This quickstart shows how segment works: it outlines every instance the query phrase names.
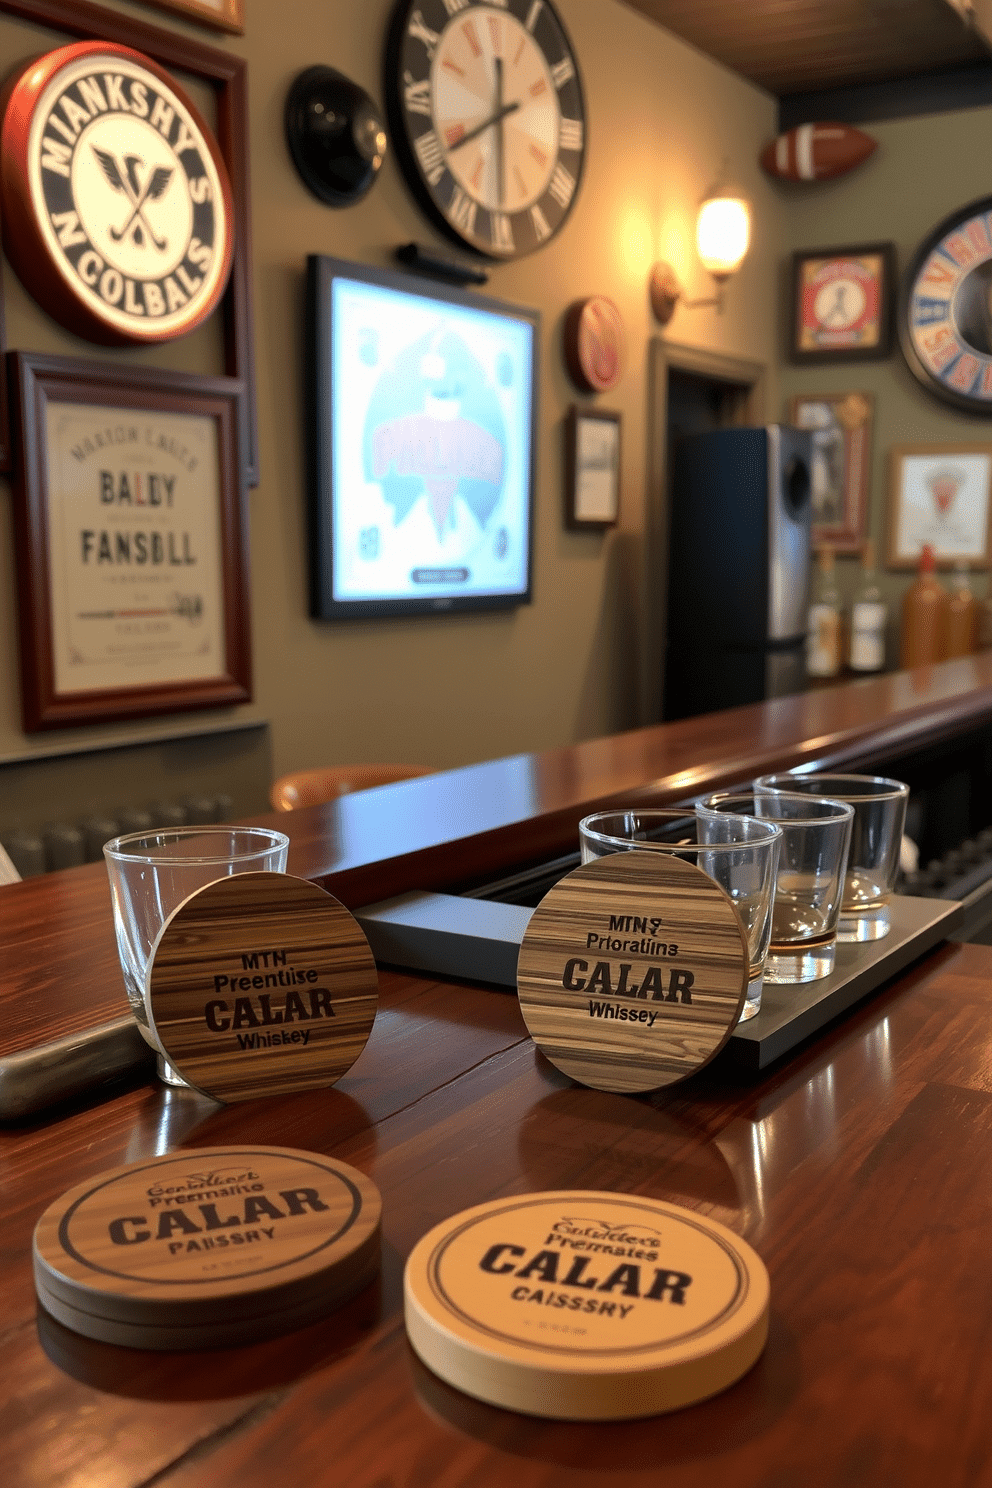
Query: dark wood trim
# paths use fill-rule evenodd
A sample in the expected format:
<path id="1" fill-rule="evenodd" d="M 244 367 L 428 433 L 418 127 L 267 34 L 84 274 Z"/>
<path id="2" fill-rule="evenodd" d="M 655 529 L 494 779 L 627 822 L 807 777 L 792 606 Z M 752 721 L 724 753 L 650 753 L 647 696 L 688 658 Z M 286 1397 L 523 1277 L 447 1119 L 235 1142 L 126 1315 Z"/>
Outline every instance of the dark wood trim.
<path id="1" fill-rule="evenodd" d="M 23 723 L 26 732 L 188 711 L 252 700 L 247 516 L 240 457 L 244 440 L 244 386 L 238 380 L 135 367 L 126 383 L 121 381 L 112 365 L 12 352 L 9 357 L 16 433 L 21 454 L 15 484 L 15 531 L 18 554 L 19 627 Z M 49 401 L 210 417 L 216 420 L 218 447 L 218 510 L 222 570 L 225 667 L 217 676 L 172 684 L 127 686 L 69 694 L 57 692 L 54 666 L 47 456 L 44 412 Z"/>
<path id="2" fill-rule="evenodd" d="M 234 256 L 230 280 L 223 302 L 225 334 L 225 371 L 244 382 L 247 396 L 243 455 L 247 484 L 258 484 L 257 424 L 252 284 L 248 152 L 247 63 L 236 55 L 116 11 L 110 11 L 87 0 L 0 0 L 0 12 L 82 39 L 113 39 L 144 53 L 163 66 L 189 73 L 210 83 L 217 94 L 218 141 L 228 169 L 234 203 Z M 9 469 L 9 444 L 5 425 L 0 425 L 0 445 L 7 449 L 7 461 L 0 464 L 0 469 Z M 0 407 L 7 389 L 0 388 Z"/>
<path id="3" fill-rule="evenodd" d="M 913 118 L 957 110 L 992 107 L 992 64 L 983 62 L 939 71 L 857 85 L 786 94 L 779 98 L 779 133 L 804 124 L 828 120 L 858 125 L 892 119 Z"/>

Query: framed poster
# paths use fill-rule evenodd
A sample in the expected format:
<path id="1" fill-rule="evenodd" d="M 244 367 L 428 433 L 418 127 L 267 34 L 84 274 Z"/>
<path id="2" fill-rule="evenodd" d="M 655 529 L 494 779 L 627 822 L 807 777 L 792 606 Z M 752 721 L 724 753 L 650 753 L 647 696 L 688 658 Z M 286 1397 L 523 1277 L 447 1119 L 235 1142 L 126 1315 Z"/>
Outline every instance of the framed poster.
<path id="1" fill-rule="evenodd" d="M 844 248 L 805 250 L 793 254 L 791 334 L 789 352 L 793 362 L 808 363 L 876 359 L 888 356 L 892 345 L 895 254 L 892 243 L 880 243 Z"/>
<path id="2" fill-rule="evenodd" d="M 579 409 L 573 406 L 566 419 L 566 524 L 573 529 L 603 528 L 616 524 L 619 514 L 620 448 L 621 417 L 619 413 L 595 409 Z"/>
<path id="3" fill-rule="evenodd" d="M 251 679 L 246 517 L 241 459 L 245 396 L 242 382 L 132 366 L 125 382 L 113 365 L 17 353 L 10 356 L 18 459 L 15 501 L 23 719 L 25 731 L 69 727 L 250 701 Z"/>
<path id="4" fill-rule="evenodd" d="M 923 544 L 932 545 L 939 567 L 948 568 L 963 562 L 975 569 L 988 569 L 990 562 L 990 484 L 992 480 L 992 442 L 954 445 L 925 445 L 894 447 L 891 452 L 887 563 L 890 568 L 915 569 Z"/>
<path id="5" fill-rule="evenodd" d="M 874 399 L 871 394 L 861 392 L 798 395 L 789 401 L 789 420 L 792 425 L 812 431 L 811 495 L 812 499 L 812 540 L 814 547 L 830 546 L 834 551 L 855 553 L 861 550 L 866 534 Z"/>
<path id="6" fill-rule="evenodd" d="M 244 0 L 145 0 L 146 4 L 180 15 L 210 28 L 237 34 L 244 34 Z"/>

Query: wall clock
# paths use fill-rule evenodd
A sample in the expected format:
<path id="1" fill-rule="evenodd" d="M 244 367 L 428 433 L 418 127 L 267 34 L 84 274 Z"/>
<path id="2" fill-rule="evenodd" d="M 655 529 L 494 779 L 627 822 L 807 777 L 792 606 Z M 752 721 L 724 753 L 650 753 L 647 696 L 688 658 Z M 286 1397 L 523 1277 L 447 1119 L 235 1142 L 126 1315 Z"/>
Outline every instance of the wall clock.
<path id="1" fill-rule="evenodd" d="M 905 278 L 899 309 L 899 327 L 902 349 L 911 371 L 929 392 L 971 414 L 992 417 L 992 215 L 992 197 L 985 197 L 957 210 L 935 227 L 919 248 Z"/>
<path id="2" fill-rule="evenodd" d="M 561 21 L 550 0 L 399 0 L 392 17 L 386 53 L 385 97 L 396 150 L 408 182 L 430 216 L 451 238 L 495 259 L 513 259 L 542 246 L 562 227 L 577 194 L 585 152 L 585 119 L 582 90 L 576 61 Z"/>
<path id="3" fill-rule="evenodd" d="M 91 341 L 115 345 L 164 342 L 191 331 L 212 313 L 225 290 L 233 251 L 233 202 L 223 158 L 208 126 L 178 84 L 152 60 L 124 46 L 100 41 L 73 44 L 36 59 L 19 74 L 10 90 L 0 136 L 0 190 L 5 248 L 19 277 L 38 302 L 65 327 Z"/>

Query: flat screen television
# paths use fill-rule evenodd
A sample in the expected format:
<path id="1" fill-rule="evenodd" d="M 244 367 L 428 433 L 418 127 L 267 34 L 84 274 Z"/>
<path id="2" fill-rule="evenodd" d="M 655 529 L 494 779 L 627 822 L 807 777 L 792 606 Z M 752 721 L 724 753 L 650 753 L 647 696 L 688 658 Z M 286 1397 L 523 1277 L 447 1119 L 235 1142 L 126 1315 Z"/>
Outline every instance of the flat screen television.
<path id="1" fill-rule="evenodd" d="M 310 480 L 311 614 L 318 618 L 379 617 L 507 608 L 531 601 L 531 587 L 539 314 L 421 277 L 312 255 L 308 260 L 307 328 Z"/>

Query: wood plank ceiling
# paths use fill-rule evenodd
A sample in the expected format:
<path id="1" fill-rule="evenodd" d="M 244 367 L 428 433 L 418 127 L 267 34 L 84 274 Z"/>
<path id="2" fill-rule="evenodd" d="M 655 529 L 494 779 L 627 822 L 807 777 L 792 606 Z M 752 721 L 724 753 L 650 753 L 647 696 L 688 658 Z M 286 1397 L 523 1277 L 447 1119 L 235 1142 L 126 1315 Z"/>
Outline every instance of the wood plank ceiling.
<path id="1" fill-rule="evenodd" d="M 954 7 L 956 0 L 625 0 L 628 4 L 708 55 L 779 97 L 934 73 L 990 61 L 991 51 L 986 39 Z"/>

